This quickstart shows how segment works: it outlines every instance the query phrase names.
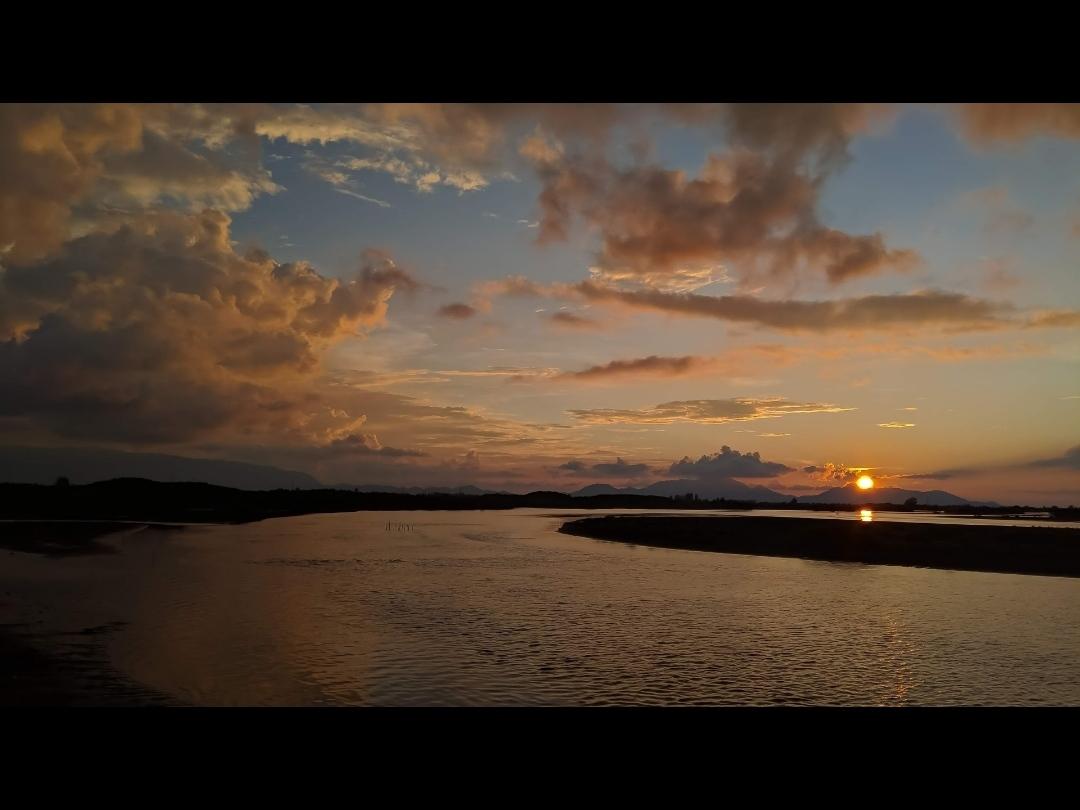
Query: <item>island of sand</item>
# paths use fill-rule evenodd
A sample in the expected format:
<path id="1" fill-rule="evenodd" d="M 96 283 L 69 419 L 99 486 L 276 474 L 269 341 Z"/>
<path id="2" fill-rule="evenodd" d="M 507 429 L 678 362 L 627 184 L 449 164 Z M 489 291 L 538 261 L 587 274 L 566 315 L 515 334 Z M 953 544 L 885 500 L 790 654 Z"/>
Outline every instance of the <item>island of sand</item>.
<path id="1" fill-rule="evenodd" d="M 567 522 L 560 529 L 561 533 L 655 547 L 736 554 L 787 557 L 824 561 L 923 567 L 952 570 L 1056 576 L 1080 577 L 1080 530 L 1072 528 L 998 526 L 840 520 L 754 516 L 634 516 L 591 517 Z"/>

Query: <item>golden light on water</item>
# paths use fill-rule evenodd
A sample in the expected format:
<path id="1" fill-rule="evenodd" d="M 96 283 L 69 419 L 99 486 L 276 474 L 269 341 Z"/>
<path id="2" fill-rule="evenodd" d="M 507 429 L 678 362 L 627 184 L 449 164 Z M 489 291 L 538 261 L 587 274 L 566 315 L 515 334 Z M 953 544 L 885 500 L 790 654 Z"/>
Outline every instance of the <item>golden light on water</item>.
<path id="1" fill-rule="evenodd" d="M 862 509 L 860 512 L 861 521 L 866 522 L 872 522 L 873 516 L 872 510 L 866 509 Z"/>
<path id="2" fill-rule="evenodd" d="M 865 490 L 873 488 L 874 482 L 870 476 L 867 475 L 863 475 L 857 479 L 856 484 L 860 489 Z"/>

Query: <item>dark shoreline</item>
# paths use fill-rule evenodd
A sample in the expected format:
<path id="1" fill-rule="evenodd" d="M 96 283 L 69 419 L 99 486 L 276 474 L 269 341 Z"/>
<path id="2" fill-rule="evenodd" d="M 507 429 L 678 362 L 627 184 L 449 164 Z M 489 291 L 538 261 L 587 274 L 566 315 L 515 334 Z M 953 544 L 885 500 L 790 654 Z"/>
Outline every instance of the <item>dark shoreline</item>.
<path id="1" fill-rule="evenodd" d="M 1070 577 L 1080 577 L 1080 530 L 1052 527 L 975 526 L 960 524 L 927 524 L 894 522 L 733 516 L 606 516 L 585 518 L 564 523 L 559 531 L 565 534 L 653 547 L 698 551 L 795 558 L 832 562 L 848 562 L 981 572 Z"/>
<path id="2" fill-rule="evenodd" d="M 0 483 L 0 520 L 124 521 L 150 523 L 242 523 L 277 517 L 358 511 L 467 510 L 508 510 L 518 508 L 574 509 L 642 509 L 687 511 L 764 509 L 820 512 L 857 511 L 861 508 L 907 512 L 928 508 L 869 502 L 857 506 L 849 504 L 776 503 L 622 494 L 574 496 L 559 492 L 539 491 L 523 494 L 412 494 L 356 491 L 343 489 L 242 490 L 195 482 L 164 482 L 127 478 L 82 485 L 50 486 L 30 484 Z M 930 507 L 937 514 L 991 518 L 1013 516 L 1032 508 L 1015 505 L 994 507 Z M 1046 522 L 1080 519 L 1080 509 L 1043 507 Z"/>
<path id="3" fill-rule="evenodd" d="M 57 639 L 66 635 L 69 645 L 74 641 L 74 648 L 64 651 L 57 649 L 43 650 L 29 639 L 35 635 L 17 631 L 16 625 L 0 625 L 0 661 L 4 662 L 0 682 L 0 707 L 143 707 L 184 705 L 177 700 L 146 688 L 117 671 L 109 662 L 102 636 L 116 628 L 110 626 L 89 628 L 70 633 L 48 635 L 55 643 L 47 646 L 58 647 Z"/>
<path id="4" fill-rule="evenodd" d="M 135 521 L 129 522 L 110 520 L 42 520 L 0 521 L 0 549 L 56 557 L 96 554 L 115 554 L 115 549 L 109 545 L 101 543 L 99 539 L 120 533 L 141 531 L 149 528 L 174 531 L 185 527 L 177 525 L 166 525 Z"/>

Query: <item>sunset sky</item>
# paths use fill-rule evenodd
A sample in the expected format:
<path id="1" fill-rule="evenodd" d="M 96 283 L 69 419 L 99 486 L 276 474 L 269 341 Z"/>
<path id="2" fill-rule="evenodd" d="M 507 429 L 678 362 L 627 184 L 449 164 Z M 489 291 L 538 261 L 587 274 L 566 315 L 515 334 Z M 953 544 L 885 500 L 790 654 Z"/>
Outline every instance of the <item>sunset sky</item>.
<path id="1" fill-rule="evenodd" d="M 795 496 L 823 490 L 869 471 L 880 486 L 946 490 L 967 498 L 1043 504 L 1080 503 L 1080 105 L 431 104 L 326 105 L 0 105 L 0 439 L 5 445 L 94 447 L 248 461 L 305 471 L 330 484 L 461 485 L 510 490 L 573 489 L 595 482 L 634 487 L 669 478 L 729 476 Z"/>

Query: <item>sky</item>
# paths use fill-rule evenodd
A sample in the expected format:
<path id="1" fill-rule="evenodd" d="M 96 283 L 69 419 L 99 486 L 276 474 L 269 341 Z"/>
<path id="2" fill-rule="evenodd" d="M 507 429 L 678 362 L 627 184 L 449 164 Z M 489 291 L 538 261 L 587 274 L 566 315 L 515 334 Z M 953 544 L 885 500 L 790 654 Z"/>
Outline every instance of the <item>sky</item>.
<path id="1" fill-rule="evenodd" d="M 799 496 L 871 474 L 880 486 L 947 490 L 963 497 L 1050 505 L 1080 502 L 1080 104 L 374 104 L 0 104 L 0 439 L 5 445 L 90 447 L 248 461 L 304 471 L 329 484 L 464 485 L 515 491 L 573 490 L 592 482 L 637 487 L 669 478 L 731 478 Z"/>

